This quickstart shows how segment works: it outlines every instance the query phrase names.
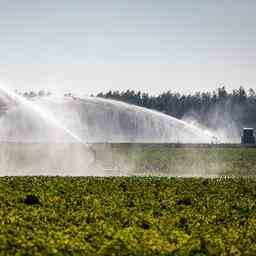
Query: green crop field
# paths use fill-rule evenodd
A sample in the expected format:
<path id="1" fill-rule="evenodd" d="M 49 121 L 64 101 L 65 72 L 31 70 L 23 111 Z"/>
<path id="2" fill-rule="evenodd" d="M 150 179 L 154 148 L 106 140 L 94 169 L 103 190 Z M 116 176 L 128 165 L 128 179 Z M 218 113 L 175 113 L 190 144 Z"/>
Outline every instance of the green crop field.
<path id="1" fill-rule="evenodd" d="M 140 176 L 138 175 L 165 176 L 193 176 L 214 177 L 227 176 L 231 177 L 244 176 L 256 176 L 256 147 L 241 147 L 238 145 L 201 145 L 193 146 L 193 145 L 182 147 L 178 145 L 164 144 L 107 144 L 105 145 L 95 145 L 96 155 L 96 159 L 99 163 L 103 162 L 103 164 L 107 163 L 109 166 L 119 168 L 123 174 Z"/>
<path id="2" fill-rule="evenodd" d="M 198 178 L 116 177 L 108 178 L 34 177 L 1 177 L 0 182 L 0 255 L 195 255 L 199 256 L 208 255 L 256 255 L 256 178 L 232 178 L 206 179 Z"/>

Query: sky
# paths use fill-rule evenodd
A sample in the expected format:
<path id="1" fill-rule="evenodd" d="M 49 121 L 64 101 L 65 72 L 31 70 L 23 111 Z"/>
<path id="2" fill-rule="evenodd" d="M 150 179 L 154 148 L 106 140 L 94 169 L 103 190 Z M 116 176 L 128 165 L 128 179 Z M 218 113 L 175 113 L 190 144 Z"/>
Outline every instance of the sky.
<path id="1" fill-rule="evenodd" d="M 102 91 L 134 89 L 153 94 L 157 94 L 168 90 L 184 93 L 192 93 L 196 91 L 211 91 L 223 85 L 229 90 L 243 86 L 247 88 L 256 88 L 256 0 L 199 0 L 195 1 L 187 0 L 96 0 L 92 1 L 82 0 L 0 0 L 0 82 L 11 88 L 22 91 L 46 89 L 55 92 L 70 92 L 82 94 L 95 94 Z"/>

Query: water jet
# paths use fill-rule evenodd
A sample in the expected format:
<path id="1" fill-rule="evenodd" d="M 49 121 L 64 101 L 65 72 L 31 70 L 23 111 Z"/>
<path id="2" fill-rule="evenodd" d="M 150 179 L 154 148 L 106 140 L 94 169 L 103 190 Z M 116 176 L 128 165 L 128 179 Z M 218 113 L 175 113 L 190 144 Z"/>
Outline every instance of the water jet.
<path id="1" fill-rule="evenodd" d="M 122 156 L 121 166 L 115 170 L 116 166 L 111 166 L 112 174 L 106 166 L 107 171 L 102 169 L 103 165 L 108 162 L 107 158 L 111 158 L 111 152 L 104 147 L 92 146 L 98 144 L 121 143 L 211 143 L 215 138 L 213 133 L 159 112 L 116 101 L 92 97 L 81 97 L 69 95 L 58 97 L 52 95 L 45 97 L 34 97 L 28 100 L 6 89 L 0 89 L 0 139 L 1 143 L 0 156 L 0 175 L 65 175 L 78 176 L 97 175 L 101 176 L 108 175 L 130 175 L 125 166 L 129 161 Z M 105 160 L 94 166 L 95 154 L 106 154 Z"/>

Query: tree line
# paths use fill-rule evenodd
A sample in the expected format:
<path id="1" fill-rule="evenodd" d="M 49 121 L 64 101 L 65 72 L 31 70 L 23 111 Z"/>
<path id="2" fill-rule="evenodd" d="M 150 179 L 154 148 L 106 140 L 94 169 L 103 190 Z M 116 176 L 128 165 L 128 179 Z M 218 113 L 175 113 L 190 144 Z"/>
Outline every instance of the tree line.
<path id="1" fill-rule="evenodd" d="M 191 117 L 203 125 L 207 127 L 215 128 L 221 125 L 226 125 L 232 123 L 234 123 L 239 126 L 249 126 L 256 127 L 256 94 L 254 89 L 245 90 L 243 86 L 230 92 L 229 93 L 224 86 L 212 92 L 195 92 L 197 93 L 187 95 L 169 91 L 160 94 L 156 96 L 154 96 L 138 91 L 131 90 L 121 91 L 109 91 L 105 93 L 102 92 L 96 95 L 99 97 L 117 100 L 143 107 L 150 109 L 159 111 L 179 119 Z"/>
<path id="2" fill-rule="evenodd" d="M 130 90 L 120 91 L 111 91 L 98 93 L 95 97 L 102 97 L 100 98 L 113 99 L 164 113 L 179 119 L 191 119 L 206 127 L 216 129 L 220 127 L 224 127 L 226 128 L 233 124 L 239 129 L 245 126 L 256 128 L 256 93 L 254 89 L 246 90 L 242 87 L 235 89 L 230 92 L 223 86 L 216 90 L 209 92 L 196 92 L 193 94 L 182 94 L 175 92 L 167 91 L 155 96 L 139 91 Z M 52 92 L 44 90 L 41 90 L 37 92 L 32 91 L 28 92 L 15 92 L 27 98 L 50 96 Z M 67 93 L 63 96 L 71 96 L 74 94 Z"/>

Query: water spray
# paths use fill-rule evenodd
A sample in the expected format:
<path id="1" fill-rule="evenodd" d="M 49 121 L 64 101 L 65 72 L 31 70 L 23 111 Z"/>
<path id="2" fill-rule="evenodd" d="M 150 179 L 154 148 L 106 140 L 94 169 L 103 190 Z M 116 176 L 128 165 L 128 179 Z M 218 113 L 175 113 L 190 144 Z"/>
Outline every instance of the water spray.
<path id="1" fill-rule="evenodd" d="M 95 162 L 95 153 L 91 145 L 83 141 L 79 136 L 64 125 L 53 116 L 51 112 L 46 109 L 43 108 L 21 96 L 2 86 L 0 88 L 0 93 L 2 92 L 3 95 L 6 95 L 6 97 L 10 98 L 11 103 L 16 107 L 20 105 L 24 107 L 30 111 L 34 112 L 37 116 L 48 123 L 52 126 L 62 131 L 74 142 L 79 144 L 83 147 L 86 152 L 90 152 L 93 160 L 91 161 Z M 55 141 L 50 141 L 51 144 Z"/>
<path id="2" fill-rule="evenodd" d="M 60 167 L 70 171 L 68 174 L 74 175 L 73 169 L 78 168 L 82 175 L 109 175 L 112 173 L 101 168 L 103 166 L 107 167 L 111 166 L 112 171 L 116 172 L 115 168 L 115 163 L 120 167 L 118 162 L 111 160 L 117 153 L 121 163 L 121 168 L 119 174 L 127 174 L 127 170 L 133 168 L 131 161 L 121 152 L 114 152 L 110 144 L 114 143 L 213 143 L 214 137 L 213 133 L 209 132 L 194 125 L 159 112 L 132 105 L 118 101 L 92 97 L 76 97 L 72 95 L 68 97 L 55 97 L 51 96 L 46 98 L 38 97 L 27 99 L 9 90 L 4 87 L 0 88 L 0 94 L 2 91 L 2 102 L 14 108 L 6 111 L 0 120 L 2 122 L 0 134 L 3 138 L 6 133 L 8 138 L 14 138 L 14 146 L 10 149 L 12 153 L 10 160 L 4 160 L 7 167 L 10 162 L 29 160 L 30 168 L 39 168 L 38 172 L 48 173 L 43 169 L 49 160 L 54 165 L 49 165 L 49 168 L 55 176 L 57 174 L 56 170 Z M 41 149 L 36 153 L 33 149 L 38 147 L 35 143 L 41 144 L 40 136 L 47 136 L 51 137 L 45 137 L 50 142 L 50 154 L 46 144 L 41 146 L 45 149 L 44 153 Z M 86 163 L 87 159 L 84 155 L 89 153 L 88 159 L 94 159 L 94 164 L 93 173 L 83 172 L 84 166 L 90 166 Z M 57 139 L 66 139 L 67 135 L 74 143 L 70 146 L 60 143 L 54 143 Z M 103 145 L 103 149 L 97 146 L 97 142 L 109 144 L 109 147 Z M 16 169 L 27 170 L 27 165 L 21 165 L 21 169 L 17 163 Z M 23 141 L 28 141 L 32 142 L 24 145 Z M 96 157 L 95 149 L 97 152 L 97 162 L 95 166 Z M 3 153 L 3 159 L 8 159 Z M 2 146 L 2 153 L 6 147 Z M 114 166 L 108 164 L 112 161 Z M 36 161 L 41 160 L 41 165 Z"/>
<path id="3" fill-rule="evenodd" d="M 0 91 L 2 91 L 6 94 L 10 96 L 13 100 L 15 100 L 20 103 L 39 114 L 41 118 L 42 118 L 48 121 L 56 127 L 62 130 L 68 135 L 76 141 L 80 143 L 84 144 L 80 137 L 75 134 L 66 127 L 60 123 L 54 118 L 50 112 L 44 109 L 43 109 L 29 101 L 17 94 L 1 86 L 0 89 Z"/>

